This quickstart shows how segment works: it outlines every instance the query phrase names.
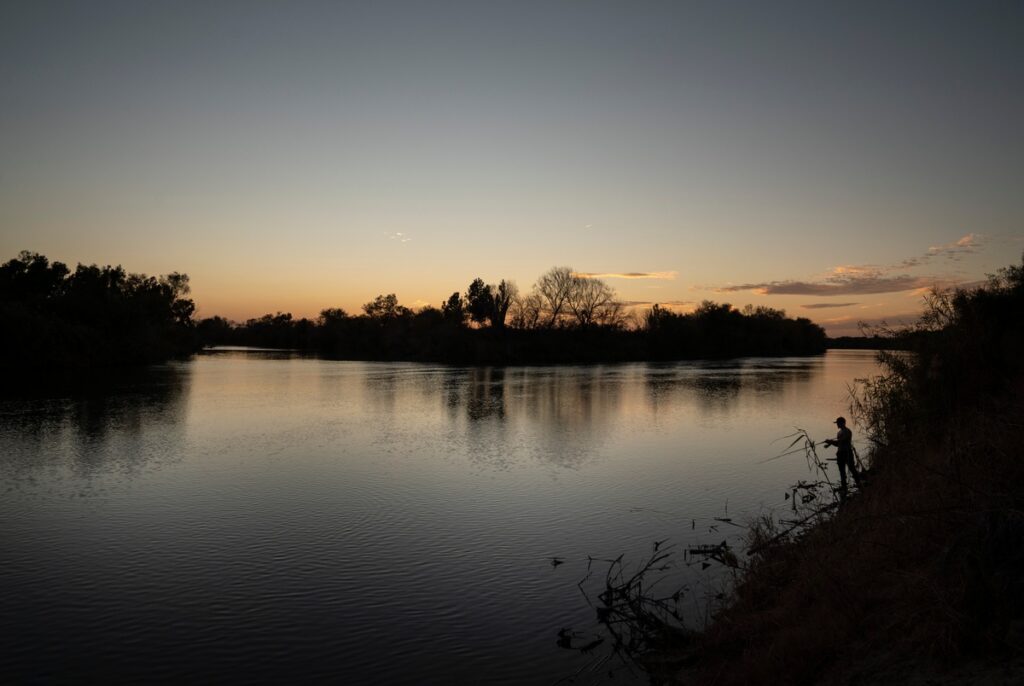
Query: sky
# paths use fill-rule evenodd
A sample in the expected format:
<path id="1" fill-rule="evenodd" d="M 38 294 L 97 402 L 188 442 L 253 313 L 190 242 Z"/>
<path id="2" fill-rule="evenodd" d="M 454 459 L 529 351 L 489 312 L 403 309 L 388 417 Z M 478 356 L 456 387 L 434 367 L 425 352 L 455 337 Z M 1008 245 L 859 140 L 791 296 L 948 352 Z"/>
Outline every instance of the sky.
<path id="1" fill-rule="evenodd" d="M 515 280 L 523 292 L 552 265 L 601 276 L 637 308 L 657 301 L 684 311 L 703 300 L 777 307 L 823 324 L 832 336 L 858 332 L 858 322 L 913 320 L 928 289 L 975 283 L 998 268 L 1019 262 L 1024 248 L 1024 5 L 1020 2 L 500 2 L 14 2 L 0 3 L 0 260 L 27 249 L 67 263 L 121 264 L 132 272 L 189 274 L 199 314 L 240 320 L 278 310 L 309 317 L 330 306 L 356 312 L 377 294 L 394 292 L 406 306 L 436 305 L 475 278 Z"/>

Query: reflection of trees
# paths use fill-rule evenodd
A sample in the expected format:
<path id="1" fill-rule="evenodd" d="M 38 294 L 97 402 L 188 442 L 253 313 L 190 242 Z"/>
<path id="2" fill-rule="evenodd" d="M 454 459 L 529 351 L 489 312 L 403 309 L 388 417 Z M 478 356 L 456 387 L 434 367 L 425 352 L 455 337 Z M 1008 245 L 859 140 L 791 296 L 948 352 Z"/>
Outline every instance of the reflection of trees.
<path id="1" fill-rule="evenodd" d="M 620 385 L 601 367 L 554 368 L 477 368 L 461 370 L 461 383 L 455 384 L 450 377 L 446 378 L 446 403 L 450 412 L 461 414 L 466 418 L 465 432 L 473 461 L 501 467 L 520 459 L 536 459 L 568 467 L 577 466 L 593 456 L 601 437 L 605 435 L 619 406 Z"/>
<path id="2" fill-rule="evenodd" d="M 741 377 L 734 375 L 709 375 L 695 378 L 690 386 L 699 407 L 705 412 L 716 412 L 725 413 L 737 404 L 743 384 Z"/>
<path id="3" fill-rule="evenodd" d="M 499 420 L 504 419 L 506 414 L 505 397 L 505 370 L 501 368 L 486 367 L 468 369 L 467 389 L 465 402 L 467 419 L 475 422 L 492 417 Z"/>
<path id="4" fill-rule="evenodd" d="M 391 419 L 396 411 L 397 394 L 399 387 L 399 380 L 398 376 L 401 370 L 389 365 L 383 365 L 367 364 L 362 378 L 365 390 L 363 397 L 373 407 L 374 411 L 383 418 Z"/>
<path id="5" fill-rule="evenodd" d="M 179 458 L 169 452 L 171 435 L 177 436 L 183 429 L 183 416 L 190 385 L 190 366 L 178 364 L 169 364 L 96 380 L 89 386 L 63 390 L 47 398 L 4 398 L 0 403 L 0 471 L 11 477 L 30 477 L 41 470 L 64 467 L 85 476 L 111 473 L 130 475 L 155 461 Z M 164 434 L 158 441 L 154 439 L 153 433 Z"/>
<path id="6" fill-rule="evenodd" d="M 576 467 L 600 454 L 615 432 L 630 427 L 629 416 L 650 411 L 694 411 L 703 415 L 722 416 L 744 411 L 743 403 L 771 403 L 811 380 L 817 362 L 743 360 L 712 364 L 676 363 L 609 366 L 497 367 L 435 367 L 413 364 L 367 363 L 362 397 L 388 431 L 444 431 L 444 439 L 463 450 L 473 462 L 495 469 L 537 461 L 565 467 Z M 411 412 L 413 423 L 396 419 Z"/>
<path id="7" fill-rule="evenodd" d="M 619 380 L 609 375 L 606 367 L 565 367 L 525 370 L 513 378 L 513 409 L 533 419 L 563 429 L 569 429 L 589 433 L 600 430 L 618 410 L 621 386 Z"/>
<path id="8" fill-rule="evenodd" d="M 795 384 L 805 383 L 811 380 L 815 367 L 813 362 L 799 361 L 789 365 L 775 361 L 764 364 L 754 361 L 744 360 L 727 363 L 703 364 L 648 364 L 645 373 L 646 398 L 653 409 L 657 410 L 666 405 L 675 405 L 684 400 L 694 403 L 701 412 L 707 414 L 725 414 L 733 411 L 743 399 L 755 399 L 760 402 L 769 402 Z"/>

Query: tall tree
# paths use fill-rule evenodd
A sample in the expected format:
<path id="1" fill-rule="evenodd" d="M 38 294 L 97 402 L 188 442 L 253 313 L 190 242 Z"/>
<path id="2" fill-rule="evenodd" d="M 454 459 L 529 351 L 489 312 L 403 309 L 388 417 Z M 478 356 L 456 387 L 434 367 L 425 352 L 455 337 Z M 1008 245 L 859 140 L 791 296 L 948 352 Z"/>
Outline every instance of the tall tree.
<path id="1" fill-rule="evenodd" d="M 444 320 L 462 325 L 466 317 L 466 312 L 462 298 L 457 290 L 442 304 L 441 309 L 442 315 Z"/>
<path id="2" fill-rule="evenodd" d="M 491 286 L 486 285 L 481 278 L 476 278 L 470 285 L 465 295 L 466 309 L 471 320 L 479 324 L 483 324 L 492 318 L 494 306 L 494 298 Z"/>
<path id="3" fill-rule="evenodd" d="M 588 327 L 597 324 L 617 324 L 622 307 L 616 300 L 615 290 L 599 279 L 575 275 L 567 299 L 568 308 L 576 320 L 577 325 L 581 327 Z"/>
<path id="4" fill-rule="evenodd" d="M 533 291 L 540 297 L 545 316 L 544 325 L 550 328 L 558 325 L 567 310 L 568 300 L 574 286 L 574 271 L 568 267 L 554 267 L 538 278 Z"/>
<path id="5" fill-rule="evenodd" d="M 493 289 L 492 304 L 491 324 L 494 328 L 501 329 L 505 328 L 505 320 L 510 307 L 518 294 L 518 289 L 514 282 L 503 280 L 499 284 L 496 289 Z"/>

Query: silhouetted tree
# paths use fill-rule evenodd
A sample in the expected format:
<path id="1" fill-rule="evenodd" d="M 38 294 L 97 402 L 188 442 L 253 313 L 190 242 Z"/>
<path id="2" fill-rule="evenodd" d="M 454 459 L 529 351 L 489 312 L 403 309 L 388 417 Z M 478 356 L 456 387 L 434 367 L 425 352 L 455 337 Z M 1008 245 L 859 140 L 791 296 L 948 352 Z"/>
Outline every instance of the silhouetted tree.
<path id="1" fill-rule="evenodd" d="M 200 320 L 196 326 L 197 333 L 203 346 L 222 345 L 229 344 L 233 342 L 235 328 L 225 317 L 215 316 Z"/>
<path id="2" fill-rule="evenodd" d="M 557 326 L 568 307 L 568 303 L 574 283 L 574 271 L 568 267 L 554 267 L 537 279 L 534 287 L 534 292 L 539 298 L 544 325 L 550 328 Z"/>
<path id="3" fill-rule="evenodd" d="M 441 310 L 444 320 L 462 325 L 465 321 L 466 317 L 466 313 L 461 295 L 456 290 L 442 305 Z"/>
<path id="4" fill-rule="evenodd" d="M 0 266 L 0 298 L 6 300 L 35 301 L 60 295 L 69 274 L 67 266 L 59 262 L 50 263 L 46 257 L 40 254 L 22 250 L 19 256 Z"/>
<path id="5" fill-rule="evenodd" d="M 35 368 L 60 369 L 141 364 L 189 353 L 198 347 L 199 340 L 193 319 L 195 308 L 193 301 L 185 297 L 189 292 L 188 276 L 176 272 L 158 277 L 129 273 L 120 266 L 78 265 L 73 273 L 61 262 L 50 263 L 46 257 L 37 253 L 24 252 L 0 266 L 0 318 L 11 333 L 1 337 L 0 365 L 14 371 L 27 371 Z"/>
<path id="6" fill-rule="evenodd" d="M 319 325 L 324 326 L 332 326 L 345 321 L 349 316 L 343 308 L 328 308 L 321 311 L 318 320 Z"/>
<path id="7" fill-rule="evenodd" d="M 505 325 L 506 316 L 513 302 L 518 294 L 518 290 L 514 282 L 503 280 L 496 287 L 492 289 L 492 312 L 490 316 L 492 326 L 497 329 L 503 329 Z"/>
<path id="8" fill-rule="evenodd" d="M 325 356 L 354 359 L 410 359 L 478 364 L 529 362 L 583 362 L 818 353 L 824 350 L 824 331 L 806 319 L 787 319 L 783 310 L 750 306 L 738 311 L 730 305 L 704 301 L 690 314 L 679 314 L 655 305 L 637 326 L 625 328 L 624 308 L 608 284 L 559 266 L 542 275 L 533 292 L 521 297 L 512 281 L 502 280 L 495 287 L 475 278 L 464 297 L 455 291 L 439 308 L 425 307 L 415 313 L 399 304 L 395 294 L 381 295 L 363 306 L 363 315 L 351 316 L 340 308 L 325 308 L 315 320 L 294 318 L 290 313 L 267 314 L 236 326 L 217 316 L 192 325 L 193 305 L 187 298 L 188 278 L 176 273 L 157 278 L 126 273 L 121 267 L 80 266 L 73 272 L 36 254 L 26 253 L 0 267 L 0 307 L 4 308 L 4 321 L 15 322 L 13 341 L 24 331 L 37 331 L 33 345 L 44 349 L 47 338 L 71 341 L 60 349 L 64 355 L 102 351 L 104 337 L 125 341 L 116 354 L 127 357 L 153 359 L 154 351 L 184 331 L 206 344 L 225 343 L 276 348 L 316 349 Z M 74 313 L 74 327 L 51 330 L 39 313 Z M 29 350 L 30 343 L 8 343 L 7 350 Z M 484 327 L 464 327 L 467 316 Z"/>
<path id="9" fill-rule="evenodd" d="M 411 314 L 411 310 L 398 304 L 396 295 L 392 293 L 387 295 L 379 295 L 372 301 L 363 305 L 363 310 L 367 316 L 373 319 L 389 319 Z"/>
<path id="10" fill-rule="evenodd" d="M 573 275 L 566 302 L 569 310 L 575 318 L 578 326 L 587 327 L 597 324 L 612 325 L 621 325 L 621 317 L 622 305 L 616 301 L 616 295 L 613 289 L 599 279 Z"/>
<path id="11" fill-rule="evenodd" d="M 488 323 L 492 328 L 500 330 L 505 328 L 506 318 L 510 308 L 518 295 L 518 289 L 512 281 L 502 280 L 496 287 L 492 284 L 485 284 L 482 279 L 477 278 L 470 284 L 465 296 L 465 304 L 466 310 L 471 320 L 479 324 Z"/>
<path id="12" fill-rule="evenodd" d="M 543 302 L 541 296 L 536 293 L 531 293 L 524 296 L 519 296 L 514 299 L 510 309 L 512 318 L 511 323 L 512 326 L 519 329 L 536 329 L 540 324 L 543 308 Z"/>
<path id="13" fill-rule="evenodd" d="M 751 317 L 756 317 L 768 319 L 783 319 L 787 316 L 785 310 L 777 309 L 762 305 L 755 307 L 750 304 L 746 304 L 741 311 L 744 316 Z"/>
<path id="14" fill-rule="evenodd" d="M 481 278 L 476 278 L 469 286 L 465 295 L 466 309 L 472 321 L 481 324 L 489 321 L 493 313 L 494 304 L 492 288 L 485 284 Z"/>

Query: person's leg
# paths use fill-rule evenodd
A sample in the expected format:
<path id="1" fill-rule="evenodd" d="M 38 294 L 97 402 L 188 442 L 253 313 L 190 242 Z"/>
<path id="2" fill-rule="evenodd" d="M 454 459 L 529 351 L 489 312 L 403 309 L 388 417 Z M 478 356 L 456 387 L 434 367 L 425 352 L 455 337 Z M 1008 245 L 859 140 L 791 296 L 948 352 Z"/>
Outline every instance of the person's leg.
<path id="1" fill-rule="evenodd" d="M 837 461 L 840 477 L 840 488 L 843 493 L 845 493 L 847 489 L 846 460 L 843 455 L 839 454 L 837 457 Z"/>
<path id="2" fill-rule="evenodd" d="M 848 457 L 850 471 L 857 486 L 860 488 L 861 484 L 861 473 L 856 466 L 856 460 L 852 455 Z"/>

